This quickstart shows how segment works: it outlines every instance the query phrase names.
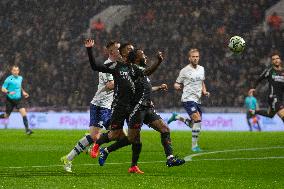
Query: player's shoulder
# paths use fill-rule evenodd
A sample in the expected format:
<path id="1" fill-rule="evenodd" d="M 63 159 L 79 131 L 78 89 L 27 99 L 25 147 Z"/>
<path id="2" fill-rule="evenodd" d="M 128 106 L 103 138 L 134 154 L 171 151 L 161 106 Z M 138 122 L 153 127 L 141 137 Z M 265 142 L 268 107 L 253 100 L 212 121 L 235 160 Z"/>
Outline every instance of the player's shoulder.
<path id="1" fill-rule="evenodd" d="M 200 69 L 204 70 L 204 67 L 200 65 L 197 65 L 198 69 Z"/>
<path id="2" fill-rule="evenodd" d="M 187 65 L 186 66 L 182 68 L 180 72 L 186 72 L 190 70 L 191 70 L 191 66 L 189 64 Z"/>

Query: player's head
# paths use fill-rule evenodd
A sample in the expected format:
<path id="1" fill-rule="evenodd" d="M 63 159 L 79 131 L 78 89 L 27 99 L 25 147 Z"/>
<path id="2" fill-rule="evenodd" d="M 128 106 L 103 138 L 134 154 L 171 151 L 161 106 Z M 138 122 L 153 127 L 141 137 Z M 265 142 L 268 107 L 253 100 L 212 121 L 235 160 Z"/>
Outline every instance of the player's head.
<path id="1" fill-rule="evenodd" d="M 11 67 L 11 71 L 12 75 L 17 76 L 19 75 L 20 71 L 19 66 L 15 65 L 14 65 Z"/>
<path id="2" fill-rule="evenodd" d="M 134 46 L 130 43 L 124 43 L 126 44 L 122 44 L 119 49 L 119 51 L 123 59 L 128 62 L 132 62 L 131 61 L 130 59 L 133 57 L 129 57 L 129 53 L 133 51 L 134 50 Z"/>
<path id="3" fill-rule="evenodd" d="M 199 56 L 199 50 L 195 48 L 191 49 L 190 49 L 188 53 L 188 59 L 190 63 L 194 66 L 197 66 L 199 62 L 200 57 Z"/>
<path id="4" fill-rule="evenodd" d="M 135 59 L 134 63 L 140 66 L 145 67 L 147 63 L 147 57 L 142 49 L 137 49 L 134 51 L 135 55 Z"/>
<path id="5" fill-rule="evenodd" d="M 281 62 L 280 53 L 277 52 L 273 52 L 271 55 L 271 61 L 273 65 L 273 66 L 277 67 L 281 66 Z"/>
<path id="6" fill-rule="evenodd" d="M 121 57 L 119 50 L 120 47 L 120 43 L 116 41 L 110 41 L 106 46 L 108 54 L 109 54 L 109 58 L 110 58 L 115 61 Z"/>

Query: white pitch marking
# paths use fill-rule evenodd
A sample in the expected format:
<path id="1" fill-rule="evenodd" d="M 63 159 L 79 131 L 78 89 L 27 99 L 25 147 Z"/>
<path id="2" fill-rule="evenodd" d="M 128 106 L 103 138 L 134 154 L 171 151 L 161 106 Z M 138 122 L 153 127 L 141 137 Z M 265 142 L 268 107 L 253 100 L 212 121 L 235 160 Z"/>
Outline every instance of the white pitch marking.
<path id="1" fill-rule="evenodd" d="M 284 159 L 284 156 L 274 156 L 270 157 L 266 157 L 250 158 L 228 158 L 212 159 L 207 159 L 193 160 L 194 161 L 227 161 L 242 160 L 262 160 L 277 159 Z"/>
<path id="2" fill-rule="evenodd" d="M 210 154 L 224 153 L 228 152 L 247 151 L 252 151 L 268 149 L 283 149 L 284 147 L 282 146 L 278 146 L 274 147 L 270 147 L 256 148 L 240 149 L 236 149 L 217 151 L 207 152 L 195 154 L 190 155 L 185 157 L 185 161 L 216 161 L 235 160 L 256 160 L 275 159 L 284 159 L 284 157 L 282 156 L 274 157 L 270 157 L 252 158 L 231 158 L 225 159 L 227 158 L 213 159 L 208 159 L 192 160 L 193 157 L 195 157 Z M 16 169 L 31 168 L 40 168 L 57 167 L 61 167 L 64 165 L 62 164 L 58 165 L 54 165 L 38 166 L 32 166 L 12 167 L 4 167 L 0 166 L 0 168 Z M 116 165 L 129 164 L 132 162 L 123 162 L 119 163 L 106 163 L 106 165 Z M 150 162 L 140 162 L 138 163 L 142 164 L 161 163 L 166 161 L 152 161 Z M 76 164 L 72 166 L 98 166 L 98 164 Z"/>
<path id="3" fill-rule="evenodd" d="M 246 151 L 251 151 L 272 149 L 283 149 L 284 147 L 282 146 L 277 146 L 275 147 L 269 147 L 255 148 L 239 149 L 224 150 L 220 151 L 205 152 L 201 153 L 194 154 L 184 157 L 185 161 L 192 161 L 193 156 L 194 157 L 210 154 L 224 153 L 231 152 Z"/>
<path id="4" fill-rule="evenodd" d="M 5 167 L 0 166 L 0 168 L 18 169 L 27 168 L 41 168 L 56 167 L 61 167 L 65 165 L 61 164 L 59 165 L 54 165 L 38 166 L 30 166 L 14 167 Z M 106 165 L 118 165 L 127 164 L 131 164 L 131 162 L 124 162 L 118 163 L 112 162 L 114 163 L 106 163 Z M 72 166 L 99 166 L 99 164 L 75 164 Z M 164 161 L 152 161 L 150 162 L 139 162 L 139 164 L 146 164 L 157 163 L 166 162 Z"/>

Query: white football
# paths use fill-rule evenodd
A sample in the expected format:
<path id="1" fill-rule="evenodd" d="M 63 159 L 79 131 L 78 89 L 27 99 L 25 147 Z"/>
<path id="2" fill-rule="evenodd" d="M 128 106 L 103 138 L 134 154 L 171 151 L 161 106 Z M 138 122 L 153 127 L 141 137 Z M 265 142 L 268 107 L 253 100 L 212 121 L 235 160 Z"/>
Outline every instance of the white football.
<path id="1" fill-rule="evenodd" d="M 239 53 L 243 52 L 243 51 L 245 48 L 245 41 L 242 37 L 238 36 L 234 36 L 230 38 L 229 44 L 228 46 L 231 51 L 235 53 Z"/>

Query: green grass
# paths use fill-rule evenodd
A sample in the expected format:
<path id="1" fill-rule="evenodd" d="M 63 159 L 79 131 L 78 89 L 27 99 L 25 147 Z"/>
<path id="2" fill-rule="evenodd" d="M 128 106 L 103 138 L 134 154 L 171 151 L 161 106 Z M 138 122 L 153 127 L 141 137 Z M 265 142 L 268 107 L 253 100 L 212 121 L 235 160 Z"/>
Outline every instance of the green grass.
<path id="1" fill-rule="evenodd" d="M 165 166 L 165 159 L 162 147 L 160 143 L 160 137 L 158 133 L 153 131 L 142 132 L 143 149 L 140 158 L 140 167 L 145 173 L 144 175 L 132 175 L 127 173 L 131 158 L 131 148 L 127 147 L 109 155 L 107 163 L 122 163 L 120 164 L 107 164 L 102 167 L 98 166 L 97 159 L 92 159 L 83 153 L 73 161 L 73 169 L 74 173 L 65 173 L 59 161 L 60 157 L 68 153 L 74 146 L 78 139 L 82 137 L 85 131 L 66 131 L 36 130 L 34 135 L 30 136 L 26 136 L 22 130 L 0 130 L 0 188 L 104 188 L 214 188 L 284 188 L 284 132 L 265 132 L 261 133 L 255 132 L 251 133 L 247 132 L 202 132 L 200 140 L 200 145 L 203 149 L 205 153 L 214 151 L 236 149 L 261 148 L 268 148 L 266 149 L 257 149 L 246 151 L 236 151 L 220 153 L 206 154 L 195 157 L 184 165 L 180 167 L 169 168 Z M 175 153 L 182 157 L 190 155 L 191 136 L 191 132 L 173 132 L 171 133 Z M 261 159 L 265 157 L 277 157 L 279 158 Z M 233 158 L 249 158 L 247 159 L 231 159 Z M 33 166 L 44 166 L 42 167 L 31 167 Z M 157 163 L 153 161 L 162 161 Z"/>

